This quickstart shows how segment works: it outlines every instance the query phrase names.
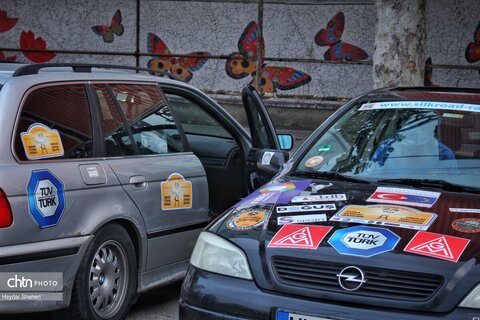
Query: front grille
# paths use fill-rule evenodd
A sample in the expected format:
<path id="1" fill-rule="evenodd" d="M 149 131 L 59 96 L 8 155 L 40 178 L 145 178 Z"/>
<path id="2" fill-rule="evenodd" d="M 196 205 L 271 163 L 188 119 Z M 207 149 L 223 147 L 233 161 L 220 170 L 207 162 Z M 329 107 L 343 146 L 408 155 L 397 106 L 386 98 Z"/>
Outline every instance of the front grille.
<path id="1" fill-rule="evenodd" d="M 359 290 L 347 293 L 352 294 L 380 298 L 410 301 L 424 301 L 433 296 L 443 283 L 443 278 L 437 275 L 425 274 L 372 268 L 368 267 L 356 266 L 363 270 L 367 281 Z M 283 257 L 272 257 L 272 264 L 276 277 L 280 283 L 285 285 L 321 291 L 337 292 L 346 293 L 339 285 L 337 276 L 346 265 L 328 263 L 321 261 L 294 259 Z"/>

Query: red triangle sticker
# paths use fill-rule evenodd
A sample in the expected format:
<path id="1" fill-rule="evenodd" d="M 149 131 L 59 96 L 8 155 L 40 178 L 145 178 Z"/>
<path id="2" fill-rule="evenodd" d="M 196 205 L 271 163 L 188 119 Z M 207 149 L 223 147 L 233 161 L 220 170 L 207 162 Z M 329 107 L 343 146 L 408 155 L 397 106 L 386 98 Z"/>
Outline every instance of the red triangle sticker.
<path id="1" fill-rule="evenodd" d="M 462 238 L 427 232 L 419 231 L 405 247 L 404 251 L 432 257 L 450 261 L 457 262 L 470 241 L 471 240 Z"/>
<path id="2" fill-rule="evenodd" d="M 308 249 L 317 249 L 322 240 L 332 228 L 330 227 L 306 225 L 290 224 L 286 224 L 279 230 L 271 240 L 268 247 L 285 248 Z"/>

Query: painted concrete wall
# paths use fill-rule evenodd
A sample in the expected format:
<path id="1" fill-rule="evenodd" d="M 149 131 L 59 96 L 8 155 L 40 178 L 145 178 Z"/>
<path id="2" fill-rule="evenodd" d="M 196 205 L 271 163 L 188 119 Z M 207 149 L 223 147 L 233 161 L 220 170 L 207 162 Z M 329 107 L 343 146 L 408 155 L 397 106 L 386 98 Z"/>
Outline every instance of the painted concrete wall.
<path id="1" fill-rule="evenodd" d="M 140 0 L 138 40 L 137 35 L 137 3 L 133 0 L 0 0 L 0 33 L 0 50 L 5 57 L 16 57 L 16 61 L 31 62 L 24 53 L 7 49 L 21 49 L 21 33 L 32 30 L 35 38 L 42 37 L 46 44 L 46 49 L 58 51 L 48 62 L 63 62 L 67 61 L 118 64 L 136 66 L 137 39 L 139 52 L 144 55 L 139 58 L 140 66 L 146 66 L 150 59 L 147 42 L 148 33 L 152 33 L 163 40 L 173 54 L 185 54 L 196 51 L 206 51 L 215 57 L 207 60 L 204 65 L 193 73 L 191 84 L 205 90 L 219 92 L 240 92 L 243 85 L 252 80 L 251 76 L 237 80 L 228 76 L 225 70 L 226 56 L 239 50 L 238 41 L 248 23 L 257 19 L 257 7 L 255 3 L 228 1 L 180 1 Z M 375 7 L 373 3 L 349 4 L 345 1 L 313 2 L 291 1 L 287 4 L 265 2 L 263 31 L 265 43 L 266 66 L 292 67 L 311 76 L 311 82 L 291 90 L 278 90 L 277 94 L 323 97 L 352 97 L 373 88 L 371 59 L 374 47 L 375 23 Z M 467 63 L 464 50 L 474 39 L 474 32 L 480 21 L 480 0 L 427 0 L 427 29 L 426 56 L 431 57 L 434 65 L 432 82 L 439 85 L 470 87 L 480 87 L 480 75 L 477 69 L 456 69 L 456 66 L 480 67 L 480 63 Z M 320 47 L 315 42 L 315 36 L 340 10 L 344 13 L 345 24 L 341 40 L 364 50 L 369 56 L 359 64 L 335 63 L 324 63 L 324 54 L 328 47 Z M 113 42 L 108 43 L 92 30 L 92 26 L 103 25 L 110 27 L 113 15 L 119 8 L 124 32 L 121 36 L 113 34 Z M 92 52 L 115 52 L 127 55 L 96 55 Z M 71 54 L 61 53 L 62 50 L 89 52 Z M 288 58 L 290 61 L 271 61 L 267 58 Z M 38 40 L 29 45 L 38 48 L 43 48 Z M 24 33 L 23 46 L 29 42 Z M 14 24 L 9 18 L 19 18 Z"/>

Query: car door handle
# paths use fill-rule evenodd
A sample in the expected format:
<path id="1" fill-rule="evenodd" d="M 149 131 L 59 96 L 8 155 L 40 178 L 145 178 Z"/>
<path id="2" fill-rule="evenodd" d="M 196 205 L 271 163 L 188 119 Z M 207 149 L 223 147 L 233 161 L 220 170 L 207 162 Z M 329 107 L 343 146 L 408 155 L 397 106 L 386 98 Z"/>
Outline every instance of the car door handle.
<path id="1" fill-rule="evenodd" d="M 146 187 L 146 177 L 144 176 L 132 176 L 129 181 L 131 185 L 135 187 L 136 188 L 142 189 Z"/>

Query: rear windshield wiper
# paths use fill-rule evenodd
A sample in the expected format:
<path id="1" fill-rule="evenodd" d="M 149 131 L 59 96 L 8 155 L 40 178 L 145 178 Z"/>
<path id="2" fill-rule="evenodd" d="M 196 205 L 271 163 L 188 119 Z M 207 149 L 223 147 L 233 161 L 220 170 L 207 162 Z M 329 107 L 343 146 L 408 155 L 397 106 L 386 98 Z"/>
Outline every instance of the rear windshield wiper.
<path id="1" fill-rule="evenodd" d="M 323 178 L 329 180 L 345 181 L 349 182 L 366 183 L 370 183 L 372 182 L 366 180 L 360 179 L 345 175 L 342 174 L 337 172 L 332 172 L 320 171 L 316 172 L 312 171 L 311 172 L 307 171 L 302 171 L 300 172 L 295 172 L 294 175 L 299 176 L 313 178 Z"/>
<path id="2" fill-rule="evenodd" d="M 416 187 L 427 187 L 438 188 L 446 191 L 467 192 L 473 193 L 480 194 L 480 189 L 472 187 L 465 186 L 458 184 L 452 183 L 446 180 L 426 179 L 403 178 L 401 179 L 386 179 L 378 180 L 378 182 L 383 183 L 395 183 L 408 185 Z"/>

